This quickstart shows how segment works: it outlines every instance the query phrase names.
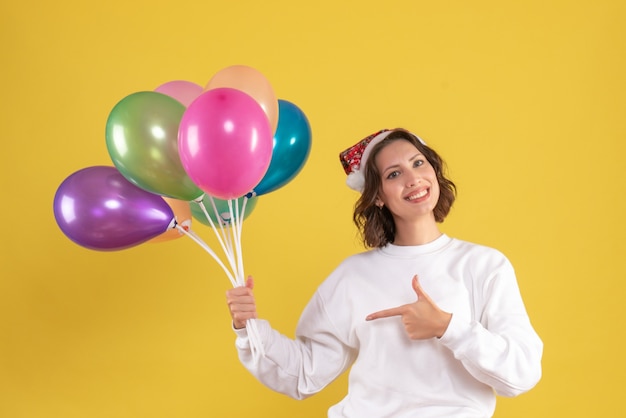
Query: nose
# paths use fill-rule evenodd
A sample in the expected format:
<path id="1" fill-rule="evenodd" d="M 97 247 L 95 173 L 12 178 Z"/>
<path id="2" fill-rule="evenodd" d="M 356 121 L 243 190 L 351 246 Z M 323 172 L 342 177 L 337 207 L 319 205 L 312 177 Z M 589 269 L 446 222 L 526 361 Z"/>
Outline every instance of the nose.
<path id="1" fill-rule="evenodd" d="M 418 175 L 414 174 L 416 175 L 412 175 L 407 179 L 406 186 L 406 187 L 411 188 L 416 186 L 420 183 L 421 179 Z"/>

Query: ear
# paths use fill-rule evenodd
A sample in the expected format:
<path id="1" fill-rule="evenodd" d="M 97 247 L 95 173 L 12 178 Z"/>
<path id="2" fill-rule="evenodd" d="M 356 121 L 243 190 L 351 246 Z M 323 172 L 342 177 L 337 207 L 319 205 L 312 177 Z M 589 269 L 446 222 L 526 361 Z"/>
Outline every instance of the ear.
<path id="1" fill-rule="evenodd" d="M 384 203 L 381 199 L 377 197 L 375 203 L 375 204 L 378 208 L 382 208 L 384 205 Z"/>

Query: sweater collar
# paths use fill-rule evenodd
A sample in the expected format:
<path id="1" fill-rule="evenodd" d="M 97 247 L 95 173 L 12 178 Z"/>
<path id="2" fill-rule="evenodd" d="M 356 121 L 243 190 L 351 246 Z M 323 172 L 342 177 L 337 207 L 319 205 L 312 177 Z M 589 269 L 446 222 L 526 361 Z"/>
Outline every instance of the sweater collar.
<path id="1" fill-rule="evenodd" d="M 398 246 L 393 244 L 389 244 L 379 249 L 384 255 L 402 258 L 409 258 L 414 256 L 426 254 L 435 252 L 443 248 L 453 240 L 444 233 L 435 240 L 425 244 L 412 246 Z"/>

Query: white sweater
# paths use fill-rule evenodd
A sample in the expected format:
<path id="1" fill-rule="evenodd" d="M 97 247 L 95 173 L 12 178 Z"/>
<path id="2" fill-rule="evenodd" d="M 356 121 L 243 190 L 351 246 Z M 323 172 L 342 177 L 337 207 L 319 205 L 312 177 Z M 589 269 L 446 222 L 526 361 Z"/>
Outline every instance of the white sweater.
<path id="1" fill-rule="evenodd" d="M 360 418 L 449 417 L 491 417 L 495 409 L 495 392 L 503 396 L 515 396 L 531 389 L 540 379 L 543 344 L 531 325 L 520 294 L 513 268 L 505 256 L 496 250 L 443 235 L 433 242 L 418 246 L 387 246 L 351 256 L 341 263 L 320 286 L 303 312 L 293 340 L 272 329 L 267 321 L 257 320 L 266 355 L 255 365 L 245 329 L 237 330 L 236 346 L 241 361 L 248 370 L 269 388 L 297 399 L 305 398 L 319 391 L 350 367 L 348 395 L 328 410 L 328 417 Z M 367 314 L 413 302 L 417 298 L 410 281 L 416 273 L 424 290 L 442 310 L 453 313 L 452 320 L 441 339 L 409 340 L 399 316 L 365 322 Z"/>

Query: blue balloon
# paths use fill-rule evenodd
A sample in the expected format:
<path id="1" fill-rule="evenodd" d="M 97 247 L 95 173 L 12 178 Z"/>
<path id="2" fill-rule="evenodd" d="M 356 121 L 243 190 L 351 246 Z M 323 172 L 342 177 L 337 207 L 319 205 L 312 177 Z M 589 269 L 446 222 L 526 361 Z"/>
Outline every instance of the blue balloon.
<path id="1" fill-rule="evenodd" d="M 295 177 L 302 169 L 310 153 L 311 145 L 311 130 L 309 122 L 306 116 L 299 107 L 289 101 L 278 99 L 279 109 L 278 122 L 273 141 L 272 156 L 268 170 L 260 182 L 253 190 L 253 194 L 259 196 L 273 191 L 285 185 Z"/>

